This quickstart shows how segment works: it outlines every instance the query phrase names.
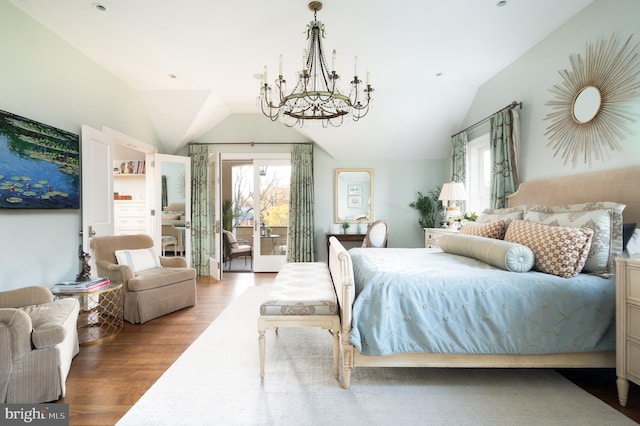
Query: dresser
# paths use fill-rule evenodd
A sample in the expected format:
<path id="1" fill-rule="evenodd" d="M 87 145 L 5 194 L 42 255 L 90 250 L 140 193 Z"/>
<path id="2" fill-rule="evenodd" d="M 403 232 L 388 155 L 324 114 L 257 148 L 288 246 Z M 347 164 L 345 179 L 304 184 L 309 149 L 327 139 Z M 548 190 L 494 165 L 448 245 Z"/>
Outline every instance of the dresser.
<path id="1" fill-rule="evenodd" d="M 459 231 L 451 228 L 423 228 L 425 235 L 425 248 L 439 248 L 439 239 L 442 235 L 449 234 L 457 234 Z"/>
<path id="2" fill-rule="evenodd" d="M 114 235 L 127 235 L 144 233 L 148 233 L 147 228 L 147 218 L 149 214 L 146 205 L 146 201 L 116 200 L 114 203 Z"/>
<path id="3" fill-rule="evenodd" d="M 640 254 L 636 254 L 631 258 L 616 258 L 616 369 L 618 393 L 620 405 L 626 406 L 629 388 L 629 380 L 640 385 Z"/>

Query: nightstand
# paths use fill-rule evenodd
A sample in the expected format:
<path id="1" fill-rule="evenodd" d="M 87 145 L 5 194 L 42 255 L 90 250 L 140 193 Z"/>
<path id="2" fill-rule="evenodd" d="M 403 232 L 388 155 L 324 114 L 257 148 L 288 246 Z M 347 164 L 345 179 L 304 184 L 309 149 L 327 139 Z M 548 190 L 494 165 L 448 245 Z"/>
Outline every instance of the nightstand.
<path id="1" fill-rule="evenodd" d="M 425 233 L 425 248 L 439 248 L 439 240 L 440 236 L 447 234 L 456 234 L 459 232 L 457 229 L 449 228 L 423 228 Z"/>
<path id="2" fill-rule="evenodd" d="M 629 380 L 640 385 L 640 254 L 636 254 L 631 258 L 616 258 L 616 370 L 619 401 L 621 406 L 626 406 L 628 397 L 629 385 Z"/>

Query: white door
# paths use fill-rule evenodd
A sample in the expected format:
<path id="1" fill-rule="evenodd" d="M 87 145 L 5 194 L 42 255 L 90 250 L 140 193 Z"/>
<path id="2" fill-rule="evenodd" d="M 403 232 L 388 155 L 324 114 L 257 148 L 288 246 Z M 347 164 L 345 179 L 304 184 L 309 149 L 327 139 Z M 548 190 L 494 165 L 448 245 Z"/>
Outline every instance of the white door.
<path id="1" fill-rule="evenodd" d="M 175 226 L 182 232 L 182 239 L 184 247 L 184 256 L 187 261 L 187 265 L 191 266 L 191 184 L 191 162 L 189 157 L 160 154 L 153 154 L 152 161 L 154 165 L 153 169 L 153 186 L 154 190 L 153 203 L 153 211 L 155 215 L 154 227 L 152 232 L 156 248 L 161 251 L 162 212 L 163 211 L 162 200 L 162 176 L 165 176 L 167 184 L 167 199 L 169 204 L 178 202 L 180 203 L 184 202 L 185 207 L 184 214 L 184 225 L 181 223 Z"/>
<path id="2" fill-rule="evenodd" d="M 253 159 L 254 188 L 254 237 L 253 268 L 255 272 L 277 272 L 286 263 L 287 239 L 289 220 L 288 208 L 289 204 L 291 163 L 289 159 Z"/>
<path id="3" fill-rule="evenodd" d="M 99 131 L 83 124 L 81 130 L 82 158 L 82 238 L 83 250 L 92 256 L 91 261 L 92 271 L 95 276 L 95 265 L 92 252 L 90 248 L 90 238 L 96 236 L 113 235 L 114 229 L 113 200 L 113 154 L 114 144 L 112 138 Z"/>

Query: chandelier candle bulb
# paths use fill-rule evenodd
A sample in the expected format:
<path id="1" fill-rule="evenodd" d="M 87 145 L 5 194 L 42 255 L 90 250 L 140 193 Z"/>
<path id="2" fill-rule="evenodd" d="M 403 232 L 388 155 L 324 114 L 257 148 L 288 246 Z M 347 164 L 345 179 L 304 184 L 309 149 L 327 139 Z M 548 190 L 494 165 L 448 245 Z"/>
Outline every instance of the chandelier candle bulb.
<path id="1" fill-rule="evenodd" d="M 283 56 L 284 55 L 280 54 L 279 59 L 279 76 L 281 77 L 283 74 Z"/>
<path id="2" fill-rule="evenodd" d="M 266 85 L 268 81 L 267 71 L 267 67 L 265 64 L 263 72 L 263 84 L 265 84 Z"/>
<path id="3" fill-rule="evenodd" d="M 335 48 L 332 53 L 332 72 L 335 72 L 336 53 L 336 52 Z"/>
<path id="4" fill-rule="evenodd" d="M 356 55 L 354 58 L 354 76 L 357 76 L 357 72 L 358 58 Z"/>

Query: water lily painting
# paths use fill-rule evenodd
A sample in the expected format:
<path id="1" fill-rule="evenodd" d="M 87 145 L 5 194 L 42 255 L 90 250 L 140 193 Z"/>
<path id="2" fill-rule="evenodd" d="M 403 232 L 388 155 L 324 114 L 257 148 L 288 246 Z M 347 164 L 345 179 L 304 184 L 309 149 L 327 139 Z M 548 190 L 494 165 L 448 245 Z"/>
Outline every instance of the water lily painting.
<path id="1" fill-rule="evenodd" d="M 80 178 L 79 139 L 78 135 L 65 131 L 0 110 L 0 209 L 79 209 L 80 192 Z"/>

